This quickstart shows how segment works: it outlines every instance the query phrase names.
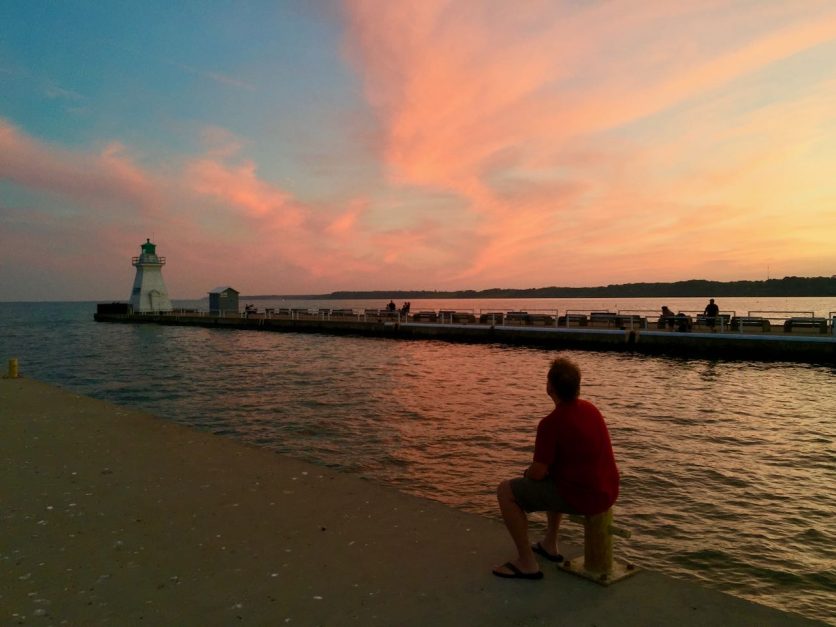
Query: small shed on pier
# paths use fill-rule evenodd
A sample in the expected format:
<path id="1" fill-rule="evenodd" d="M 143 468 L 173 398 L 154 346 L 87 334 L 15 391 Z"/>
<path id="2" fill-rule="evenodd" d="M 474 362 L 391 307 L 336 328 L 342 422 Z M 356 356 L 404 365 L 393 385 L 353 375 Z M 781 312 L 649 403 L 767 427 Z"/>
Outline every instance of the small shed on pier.
<path id="1" fill-rule="evenodd" d="M 214 289 L 209 292 L 209 306 L 210 314 L 220 316 L 230 314 L 239 314 L 239 292 L 231 287 L 227 286 L 222 286 Z"/>

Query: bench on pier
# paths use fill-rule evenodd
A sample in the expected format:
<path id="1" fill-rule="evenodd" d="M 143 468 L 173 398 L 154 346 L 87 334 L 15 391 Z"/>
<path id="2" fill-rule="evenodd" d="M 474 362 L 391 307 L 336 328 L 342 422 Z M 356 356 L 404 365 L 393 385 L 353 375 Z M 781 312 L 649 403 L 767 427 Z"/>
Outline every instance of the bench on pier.
<path id="1" fill-rule="evenodd" d="M 327 308 L 319 308 L 318 311 L 318 315 L 321 317 L 327 317 L 331 315 L 331 309 Z"/>
<path id="2" fill-rule="evenodd" d="M 616 326 L 617 315 L 609 312 L 591 312 L 589 319 L 589 326 L 597 326 L 612 327 Z"/>
<path id="3" fill-rule="evenodd" d="M 504 318 L 504 313 L 498 312 L 492 312 L 488 313 L 481 313 L 479 319 L 479 324 L 487 324 L 494 325 L 499 324 L 499 325 L 503 324 Z"/>
<path id="4" fill-rule="evenodd" d="M 412 315 L 412 321 L 415 322 L 430 323 L 434 323 L 438 321 L 438 317 L 435 311 L 420 311 Z"/>
<path id="5" fill-rule="evenodd" d="M 707 316 L 703 314 L 696 315 L 695 328 L 706 328 L 713 329 L 718 327 L 722 329 L 726 329 L 729 327 L 731 319 L 731 314 L 719 314 L 713 317 Z"/>
<path id="6" fill-rule="evenodd" d="M 451 317 L 452 323 L 463 324 L 471 324 L 477 322 L 474 314 L 467 312 L 453 312 Z"/>
<path id="7" fill-rule="evenodd" d="M 769 332 L 771 329 L 771 325 L 769 320 L 765 318 L 757 316 L 741 316 L 732 318 L 730 325 L 732 331 Z"/>
<path id="8" fill-rule="evenodd" d="M 554 316 L 546 314 L 540 314 L 535 313 L 529 314 L 526 321 L 528 325 L 533 326 L 554 326 L 555 320 Z"/>
<path id="9" fill-rule="evenodd" d="M 639 329 L 643 327 L 645 323 L 645 318 L 636 314 L 618 314 L 615 318 L 615 326 L 620 329 Z"/>
<path id="10" fill-rule="evenodd" d="M 504 315 L 504 325 L 525 326 L 554 326 L 555 322 L 554 316 L 542 313 L 531 313 L 521 311 L 517 312 L 509 312 Z"/>
<path id="11" fill-rule="evenodd" d="M 332 309 L 331 312 L 331 318 L 354 318 L 355 316 L 353 309 Z"/>
<path id="12" fill-rule="evenodd" d="M 386 309 L 365 309 L 364 314 L 367 319 L 370 318 L 380 321 L 397 321 L 399 317 L 398 311 L 394 311 Z"/>
<path id="13" fill-rule="evenodd" d="M 629 538 L 632 534 L 627 530 L 618 528 L 613 525 L 613 517 L 612 508 L 599 514 L 582 516 L 576 515 L 568 515 L 569 520 L 584 525 L 584 553 L 582 558 L 566 559 L 560 564 L 562 570 L 584 577 L 602 585 L 609 585 L 627 577 L 639 571 L 634 565 L 613 558 L 613 535 Z"/>
<path id="14" fill-rule="evenodd" d="M 559 316 L 558 321 L 558 326 L 565 327 L 575 326 L 584 327 L 588 326 L 588 317 L 584 314 L 567 314 L 563 316 Z"/>
<path id="15" fill-rule="evenodd" d="M 528 317 L 528 313 L 523 311 L 516 312 L 512 311 L 505 314 L 504 323 L 506 325 L 510 325 L 523 326 L 527 324 Z"/>
<path id="16" fill-rule="evenodd" d="M 437 320 L 442 323 L 451 323 L 453 320 L 453 315 L 457 313 L 453 310 L 439 310 L 437 316 Z"/>
<path id="17" fill-rule="evenodd" d="M 825 335 L 828 330 L 827 319 L 820 317 L 794 317 L 787 319 L 784 323 L 784 332 L 791 332 L 798 331 L 817 332 Z"/>
<path id="18" fill-rule="evenodd" d="M 680 312 L 675 315 L 669 316 L 660 316 L 657 322 L 657 329 L 665 329 L 674 330 L 678 332 L 687 332 L 692 330 L 693 325 L 693 321 L 690 315 L 688 315 L 683 312 Z"/>

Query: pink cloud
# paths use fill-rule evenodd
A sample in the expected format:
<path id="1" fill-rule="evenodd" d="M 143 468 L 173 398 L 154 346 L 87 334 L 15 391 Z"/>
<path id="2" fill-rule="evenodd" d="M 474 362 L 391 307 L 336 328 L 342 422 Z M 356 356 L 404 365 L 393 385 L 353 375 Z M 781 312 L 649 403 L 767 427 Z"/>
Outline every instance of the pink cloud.
<path id="1" fill-rule="evenodd" d="M 555 3 L 527 3 L 525 13 L 503 9 L 505 4 L 438 2 L 413 3 L 349 2 L 346 51 L 362 75 L 367 97 L 379 116 L 384 140 L 381 155 L 393 185 L 447 190 L 460 196 L 467 213 L 480 215 L 469 236 L 481 242 L 468 258 L 461 256 L 452 281 L 471 285 L 497 275 L 523 281 L 530 274 L 579 283 L 614 271 L 605 261 L 631 255 L 646 275 L 659 269 L 688 278 L 693 256 L 678 254 L 689 245 L 710 255 L 733 242 L 750 255 L 762 250 L 764 240 L 785 251 L 782 218 L 761 229 L 754 226 L 764 209 L 747 190 L 752 173 L 764 172 L 774 158 L 800 152 L 795 134 L 770 131 L 765 135 L 778 141 L 766 151 L 754 141 L 731 156 L 715 152 L 734 123 L 745 120 L 745 112 L 735 108 L 689 126 L 675 122 L 695 107 L 730 96 L 735 107 L 749 94 L 738 83 L 770 80 L 783 62 L 836 40 L 836 13 L 827 3 L 741 8 L 722 3 L 646 3 L 639 5 L 604 3 L 569 7 Z M 666 137 L 655 129 L 632 131 L 650 117 L 670 125 L 676 132 L 703 138 L 703 151 L 688 172 L 681 137 Z M 698 190 L 698 177 L 724 178 L 728 187 L 719 197 L 709 186 Z M 708 243 L 690 235 L 694 214 L 715 216 L 698 231 Z M 785 229 L 798 241 L 815 241 L 814 229 Z M 679 173 L 663 158 L 659 143 L 682 162 Z M 771 114 L 756 125 L 762 130 L 779 121 Z M 715 265 L 716 276 L 735 270 Z M 822 130 L 806 116 L 812 134 Z M 809 114 L 809 104 L 798 105 Z"/>
<path id="2" fill-rule="evenodd" d="M 23 186 L 43 190 L 58 195 L 66 195 L 78 201 L 106 204 L 145 210 L 151 210 L 158 202 L 153 181 L 134 164 L 124 146 L 117 143 L 110 143 L 97 153 L 73 151 L 41 142 L 21 132 L 7 121 L 0 119 L 0 178 Z"/>
<path id="3" fill-rule="evenodd" d="M 368 208 L 368 201 L 365 199 L 358 199 L 350 203 L 349 207 L 328 224 L 324 229 L 329 235 L 342 240 L 347 240 L 357 236 L 358 220 L 364 215 Z"/>
<path id="4" fill-rule="evenodd" d="M 307 280 L 325 277 L 338 281 L 349 271 L 372 273 L 375 265 L 364 260 L 365 250 L 339 250 L 338 243 L 352 231 L 360 243 L 364 240 L 347 213 L 335 221 L 336 227 L 328 231 L 329 218 L 314 215 L 318 208 L 303 206 L 286 191 L 260 178 L 254 163 L 239 157 L 229 134 L 218 128 L 207 133 L 213 147 L 203 156 L 186 160 L 181 169 L 144 170 L 127 157 L 128 149 L 114 141 L 98 152 L 70 150 L 40 142 L 4 121 L 0 129 L 0 179 L 33 192 L 32 207 L 1 206 L 5 235 L 30 251 L 41 251 L 29 260 L 40 267 L 51 259 L 68 270 L 74 265 L 93 267 L 91 256 L 130 259 L 146 236 L 152 236 L 167 249 L 165 254 L 190 265 L 188 272 L 194 278 L 177 283 L 176 272 L 169 268 L 166 272 L 175 277 L 171 285 L 193 295 L 198 276 L 206 276 L 204 290 L 227 276 L 243 287 L 265 279 L 263 268 L 293 276 L 293 291 L 303 291 Z M 66 198 L 79 206 L 71 221 L 67 220 Z M 362 203 L 351 203 L 354 219 L 361 214 Z M 140 211 L 113 211 L 120 204 Z M 127 264 L 117 272 L 129 273 L 131 267 Z M 45 192 L 54 199 L 38 199 Z M 30 259 L 26 254 L 16 259 Z"/>
<path id="5" fill-rule="evenodd" d="M 18 242 L 16 252 L 49 250 L 49 241 L 66 233 L 65 266 L 83 266 L 90 258 L 71 251 L 93 241 L 104 258 L 130 257 L 147 235 L 156 238 L 170 260 L 171 289 L 193 294 L 226 282 L 247 293 L 323 291 L 358 288 L 472 288 L 693 278 L 745 278 L 764 258 L 781 256 L 785 267 L 831 269 L 836 260 L 831 241 L 836 188 L 831 175 L 836 133 L 832 123 L 836 86 L 827 69 L 836 63 L 836 12 L 829 3 L 644 2 L 631 4 L 607 2 L 383 2 L 346 1 L 345 49 L 361 80 L 369 111 L 343 110 L 326 127 L 336 135 L 330 150 L 317 143 L 300 162 L 284 167 L 299 154 L 277 153 L 258 144 L 283 125 L 265 119 L 265 137 L 241 137 L 219 122 L 199 130 L 200 147 L 192 154 L 139 154 L 136 148 L 108 137 L 92 147 L 68 148 L 40 140 L 0 119 L 0 179 L 17 193 L 1 206 L 4 234 Z M 75 219 L 64 232 L 60 226 L 67 212 Z M 107 274 L 131 273 L 128 262 Z M 271 161 L 253 157 L 269 152 Z"/>
<path id="6" fill-rule="evenodd" d="M 256 172 L 256 165 L 249 161 L 237 166 L 230 166 L 219 161 L 211 159 L 200 159 L 188 164 L 186 171 L 187 184 L 196 193 L 216 198 L 230 208 L 243 210 L 252 216 L 269 218 L 277 226 L 299 226 L 304 220 L 304 212 L 292 203 L 289 194 L 259 179 Z"/>

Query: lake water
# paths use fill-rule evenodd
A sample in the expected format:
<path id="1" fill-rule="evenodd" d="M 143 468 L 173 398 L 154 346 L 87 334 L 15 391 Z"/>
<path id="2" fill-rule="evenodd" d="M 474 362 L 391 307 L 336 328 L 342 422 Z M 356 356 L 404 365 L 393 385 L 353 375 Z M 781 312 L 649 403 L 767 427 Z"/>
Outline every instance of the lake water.
<path id="1" fill-rule="evenodd" d="M 18 356 L 22 373 L 90 396 L 143 409 L 178 422 L 250 442 L 303 459 L 340 468 L 467 511 L 498 518 L 493 490 L 501 479 L 518 475 L 530 461 L 536 423 L 553 407 L 545 392 L 545 372 L 555 352 L 535 348 L 158 326 L 93 323 L 94 303 L 0 303 L 0 360 Z M 631 529 L 633 538 L 616 540 L 616 554 L 640 565 L 762 603 L 836 624 L 836 371 L 832 366 L 791 363 L 727 362 L 567 350 L 583 371 L 582 395 L 599 405 L 608 422 L 622 477 L 622 491 L 615 512 L 618 525 Z M 412 309 L 505 310 L 658 310 L 661 304 L 683 311 L 702 311 L 706 299 L 544 299 L 533 301 L 413 301 Z M 836 298 L 824 299 L 721 299 L 722 311 L 811 311 L 823 317 L 836 310 Z M 381 301 L 252 301 L 259 307 L 384 307 Z M 581 542 L 582 528 L 567 521 L 561 534 L 565 540 Z M 511 551 L 510 539 L 507 546 L 485 547 L 487 564 Z M 207 307 L 205 302 L 174 305 Z"/>

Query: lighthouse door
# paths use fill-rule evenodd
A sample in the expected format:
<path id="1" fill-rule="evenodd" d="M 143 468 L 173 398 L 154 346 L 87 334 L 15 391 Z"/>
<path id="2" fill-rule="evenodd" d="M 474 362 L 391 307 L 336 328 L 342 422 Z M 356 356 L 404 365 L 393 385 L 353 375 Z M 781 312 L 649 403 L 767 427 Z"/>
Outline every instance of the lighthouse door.
<path id="1" fill-rule="evenodd" d="M 160 308 L 160 292 L 157 290 L 153 290 L 149 292 L 150 305 L 151 311 L 157 312 Z"/>

